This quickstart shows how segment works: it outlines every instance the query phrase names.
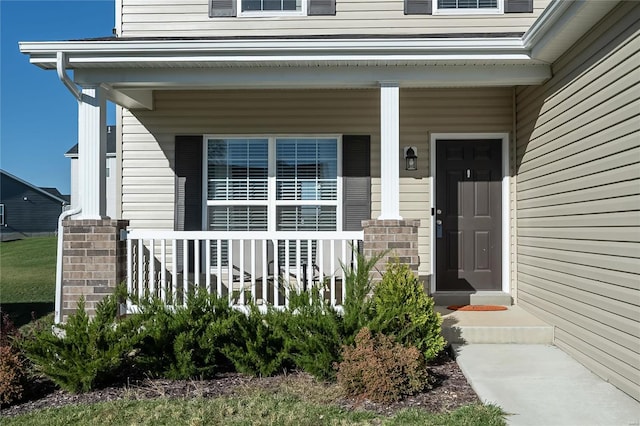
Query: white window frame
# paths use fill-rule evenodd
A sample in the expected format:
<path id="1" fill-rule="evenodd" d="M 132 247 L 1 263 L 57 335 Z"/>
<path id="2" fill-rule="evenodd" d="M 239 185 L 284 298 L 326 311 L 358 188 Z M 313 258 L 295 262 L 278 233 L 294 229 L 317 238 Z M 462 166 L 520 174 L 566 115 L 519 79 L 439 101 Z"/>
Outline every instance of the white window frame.
<path id="1" fill-rule="evenodd" d="M 307 0 L 301 0 L 301 10 L 291 11 L 275 11 L 277 10 L 269 11 L 243 11 L 242 6 L 243 0 L 239 0 L 237 5 L 238 9 L 237 14 L 238 17 L 275 17 L 298 16 L 307 16 Z"/>
<path id="2" fill-rule="evenodd" d="M 277 232 L 277 206 L 336 206 L 336 231 L 342 231 L 343 226 L 343 206 L 342 199 L 343 195 L 342 172 L 342 135 L 332 134 L 263 134 L 235 135 L 222 135 L 208 134 L 203 136 L 203 161 L 202 165 L 203 175 L 203 201 L 202 222 L 204 231 L 208 229 L 208 207 L 213 206 L 228 206 L 232 205 L 243 206 L 267 206 L 267 232 Z M 277 200 L 276 153 L 276 139 L 282 139 L 337 139 L 337 153 L 336 158 L 337 164 L 337 191 L 335 200 Z M 209 139 L 268 139 L 268 173 L 267 200 L 208 200 L 208 158 L 207 147 Z M 303 233 L 306 231 L 293 231 Z"/>
<path id="3" fill-rule="evenodd" d="M 500 15 L 504 14 L 504 0 L 497 0 L 497 8 L 473 8 L 475 9 L 467 8 L 458 9 L 444 8 L 438 8 L 438 0 L 432 0 L 432 14 L 435 15 Z"/>
<path id="4" fill-rule="evenodd" d="M 5 204 L 0 204 L 0 226 L 4 226 L 5 224 Z"/>

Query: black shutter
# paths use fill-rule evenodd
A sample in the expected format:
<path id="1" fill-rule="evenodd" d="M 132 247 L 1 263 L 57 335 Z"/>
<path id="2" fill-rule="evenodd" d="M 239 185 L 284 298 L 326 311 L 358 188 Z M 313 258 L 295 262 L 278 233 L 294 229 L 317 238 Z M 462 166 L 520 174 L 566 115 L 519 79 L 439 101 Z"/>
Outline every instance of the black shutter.
<path id="1" fill-rule="evenodd" d="M 533 12 L 533 0 L 505 0 L 504 9 L 505 7 L 505 13 L 529 13 Z"/>
<path id="2" fill-rule="evenodd" d="M 202 230 L 202 175 L 203 171 L 202 152 L 203 136 L 175 136 L 175 209 L 174 230 L 179 231 L 193 231 Z M 179 269 L 182 269 L 183 253 L 182 244 L 178 244 L 177 260 Z M 190 270 L 193 270 L 193 242 L 190 242 L 189 247 Z"/>
<path id="3" fill-rule="evenodd" d="M 237 0 L 209 0 L 209 17 L 233 17 L 237 16 Z"/>
<path id="4" fill-rule="evenodd" d="M 308 10 L 307 12 L 309 16 L 320 15 L 336 15 L 336 0 L 308 0 Z"/>
<path id="5" fill-rule="evenodd" d="M 362 230 L 361 220 L 367 220 L 371 218 L 371 188 L 370 165 L 370 135 L 344 135 L 342 140 L 343 168 L 343 230 L 348 231 L 357 231 Z"/>
<path id="6" fill-rule="evenodd" d="M 432 0 L 404 0 L 404 11 L 405 15 L 416 14 L 432 14 Z"/>

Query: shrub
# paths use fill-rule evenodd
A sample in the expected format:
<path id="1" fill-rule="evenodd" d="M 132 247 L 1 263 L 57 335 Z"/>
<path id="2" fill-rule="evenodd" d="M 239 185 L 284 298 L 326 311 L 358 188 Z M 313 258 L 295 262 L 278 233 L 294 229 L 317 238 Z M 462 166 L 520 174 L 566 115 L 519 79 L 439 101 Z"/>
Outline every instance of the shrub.
<path id="1" fill-rule="evenodd" d="M 369 328 L 365 327 L 355 337 L 355 347 L 345 346 L 342 354 L 343 360 L 338 366 L 337 380 L 348 396 L 366 398 L 379 402 L 390 402 L 398 400 L 421 391 L 428 385 L 428 375 L 424 358 L 421 352 L 416 347 L 405 347 L 395 342 L 392 337 L 379 334 L 373 336 Z"/>
<path id="2" fill-rule="evenodd" d="M 285 340 L 281 330 L 285 329 L 287 313 L 268 306 L 266 313 L 262 314 L 256 305 L 250 304 L 248 313 L 234 316 L 230 330 L 234 335 L 235 339 L 229 339 L 221 349 L 223 353 L 231 361 L 238 372 L 255 376 L 270 376 L 280 372 L 289 365 L 289 358 L 285 346 Z"/>
<path id="3" fill-rule="evenodd" d="M 95 318 L 90 320 L 84 308 L 84 299 L 79 300 L 77 312 L 70 316 L 66 324 L 53 327 L 44 326 L 35 330 L 32 338 L 25 339 L 21 344 L 27 356 L 39 370 L 62 388 L 71 392 L 85 392 L 113 381 L 124 366 L 128 363 L 138 335 L 133 321 L 127 320 L 117 321 L 118 304 L 117 295 L 112 294 L 106 297 L 97 305 Z"/>
<path id="4" fill-rule="evenodd" d="M 0 406 L 9 404 L 21 398 L 26 378 L 25 360 L 20 350 L 16 347 L 14 339 L 19 337 L 19 333 L 7 314 L 5 313 L 0 318 Z"/>
<path id="5" fill-rule="evenodd" d="M 340 359 L 342 339 L 341 332 L 342 318 L 331 306 L 324 303 L 317 288 L 299 294 L 291 292 L 289 307 L 284 317 L 283 326 L 280 331 L 285 342 L 285 351 L 296 367 L 322 380 L 331 380 L 335 378 L 334 363 Z"/>
<path id="6" fill-rule="evenodd" d="M 345 291 L 343 307 L 343 328 L 342 333 L 345 339 L 345 343 L 352 344 L 356 334 L 363 327 L 368 324 L 372 316 L 372 305 L 370 297 L 374 287 L 371 276 L 371 272 L 378 261 L 384 256 L 386 252 L 378 254 L 368 259 L 361 253 L 356 250 L 352 250 L 356 257 L 356 264 L 355 268 L 343 264 L 341 265 L 345 276 Z"/>
<path id="7" fill-rule="evenodd" d="M 241 314 L 229 307 L 227 301 L 208 294 L 205 290 L 199 290 L 188 295 L 185 306 L 172 310 L 157 299 L 140 302 L 141 312 L 138 316 L 141 323 L 141 337 L 137 362 L 142 369 L 151 374 L 172 379 L 204 378 L 212 376 L 221 369 L 227 368 L 230 364 L 220 349 L 228 343 L 227 339 L 233 339 L 232 328 Z"/>
<path id="8" fill-rule="evenodd" d="M 422 284 L 406 264 L 401 264 L 397 260 L 389 263 L 380 283 L 375 286 L 373 297 L 373 317 L 369 324 L 372 332 L 394 336 L 396 341 L 407 346 L 415 346 L 421 351 L 427 360 L 434 359 L 440 351 L 444 348 L 445 342 L 441 334 L 441 327 L 442 319 L 438 313 L 434 311 L 434 301 L 425 292 Z"/>

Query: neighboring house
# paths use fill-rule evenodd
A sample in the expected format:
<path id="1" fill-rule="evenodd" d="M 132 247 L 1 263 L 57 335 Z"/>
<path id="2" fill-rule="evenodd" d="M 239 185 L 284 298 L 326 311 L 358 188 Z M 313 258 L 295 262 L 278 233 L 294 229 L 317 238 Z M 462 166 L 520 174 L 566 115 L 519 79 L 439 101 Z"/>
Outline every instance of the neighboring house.
<path id="1" fill-rule="evenodd" d="M 417 271 L 438 301 L 492 294 L 521 306 L 555 326 L 555 344 L 633 397 L 640 395 L 640 118 L 639 49 L 640 1 L 493 0 L 456 2 L 445 0 L 380 0 L 236 1 L 179 0 L 168 3 L 116 0 L 116 37 L 62 42 L 21 42 L 20 48 L 36 66 L 57 72 L 79 102 L 82 213 L 66 224 L 69 233 L 101 245 L 81 257 L 72 250 L 64 253 L 85 272 L 64 272 L 65 300 L 58 294 L 58 319 L 72 311 L 78 294 L 102 294 L 122 278 L 133 292 L 157 294 L 169 303 L 180 303 L 183 292 L 195 284 L 228 296 L 231 302 L 242 306 L 250 295 L 261 303 L 284 304 L 287 289 L 277 286 L 281 279 L 299 286 L 326 283 L 329 302 L 340 305 L 344 285 L 339 264 L 352 262 L 346 242 L 353 242 L 368 255 L 387 248 Z M 105 99 L 117 103 L 117 221 L 98 221 L 104 215 Z M 73 70 L 73 83 L 65 72 Z"/>
<path id="2" fill-rule="evenodd" d="M 106 146 L 106 166 L 105 170 L 106 182 L 106 216 L 116 218 L 116 180 L 114 171 L 116 170 L 116 125 L 107 125 Z M 79 171 L 78 148 L 78 144 L 76 144 L 65 153 L 65 157 L 70 158 L 71 184 L 71 209 L 80 206 L 79 181 Z"/>
<path id="3" fill-rule="evenodd" d="M 62 195 L 56 188 L 39 188 L 3 170 L 0 170 L 0 235 L 2 241 L 12 240 L 35 236 L 53 235 L 57 230 L 59 216 L 69 203 L 68 196 Z"/>

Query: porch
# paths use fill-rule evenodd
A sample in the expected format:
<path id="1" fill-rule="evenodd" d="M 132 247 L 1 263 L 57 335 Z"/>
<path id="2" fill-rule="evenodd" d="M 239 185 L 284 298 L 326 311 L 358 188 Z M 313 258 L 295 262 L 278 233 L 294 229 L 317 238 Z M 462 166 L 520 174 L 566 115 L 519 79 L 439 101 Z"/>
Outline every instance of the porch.
<path id="1" fill-rule="evenodd" d="M 288 305 L 290 293 L 317 289 L 324 301 L 334 307 L 342 305 L 345 293 L 346 273 L 356 266 L 355 260 L 356 252 L 363 251 L 364 231 L 338 232 L 278 232 L 229 231 L 225 232 L 199 231 L 129 230 L 126 232 L 127 268 L 127 290 L 133 299 L 155 297 L 170 306 L 181 306 L 186 304 L 188 294 L 197 289 L 205 289 L 209 293 L 228 300 L 230 305 L 239 308 L 245 308 L 252 302 L 264 309 L 268 304 L 277 308 Z M 129 312 L 136 311 L 136 305 L 129 301 L 127 307 Z"/>

